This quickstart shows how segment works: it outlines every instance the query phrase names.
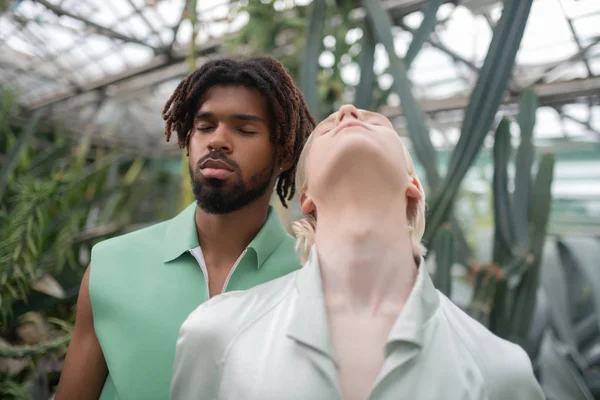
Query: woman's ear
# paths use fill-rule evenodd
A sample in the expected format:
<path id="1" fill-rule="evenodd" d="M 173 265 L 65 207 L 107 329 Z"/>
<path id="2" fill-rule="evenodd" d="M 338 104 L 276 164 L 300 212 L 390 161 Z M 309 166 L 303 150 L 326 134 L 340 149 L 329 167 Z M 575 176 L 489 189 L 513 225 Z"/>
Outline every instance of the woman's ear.
<path id="1" fill-rule="evenodd" d="M 410 199 L 417 201 L 423 199 L 424 195 L 423 189 L 421 184 L 419 180 L 416 176 L 409 176 L 409 180 L 406 191 L 406 196 Z"/>
<path id="2" fill-rule="evenodd" d="M 306 215 L 312 215 L 315 213 L 316 209 L 315 205 L 313 201 L 310 197 L 310 196 L 305 193 L 307 192 L 303 192 L 300 196 L 300 208 L 303 214 Z"/>

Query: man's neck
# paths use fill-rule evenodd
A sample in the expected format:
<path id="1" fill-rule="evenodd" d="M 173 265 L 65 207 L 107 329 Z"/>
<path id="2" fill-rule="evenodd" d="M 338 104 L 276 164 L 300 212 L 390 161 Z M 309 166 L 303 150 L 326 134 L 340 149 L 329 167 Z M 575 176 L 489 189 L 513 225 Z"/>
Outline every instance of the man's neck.
<path id="1" fill-rule="evenodd" d="M 215 266 L 231 266 L 233 261 L 237 259 L 258 233 L 268 217 L 269 205 L 269 197 L 256 199 L 257 200 L 241 209 L 225 214 L 208 214 L 199 207 L 196 208 L 195 219 L 198 238 L 206 262 Z"/>
<path id="2" fill-rule="evenodd" d="M 316 246 L 320 262 L 325 298 L 328 310 L 332 312 L 358 314 L 368 316 L 374 315 L 388 317 L 395 319 L 401 310 L 412 289 L 417 274 L 406 216 L 403 215 L 402 198 L 395 199 L 388 197 L 371 198 L 369 203 L 358 202 L 341 208 L 333 203 L 331 208 L 321 207 L 318 214 L 318 228 L 316 232 Z"/>

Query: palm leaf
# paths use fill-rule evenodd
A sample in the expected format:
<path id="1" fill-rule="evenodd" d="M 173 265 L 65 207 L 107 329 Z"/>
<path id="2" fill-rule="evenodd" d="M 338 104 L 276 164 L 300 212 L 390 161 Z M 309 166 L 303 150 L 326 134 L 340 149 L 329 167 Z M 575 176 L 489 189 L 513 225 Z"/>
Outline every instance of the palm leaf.
<path id="1" fill-rule="evenodd" d="M 520 107 L 518 119 L 520 127 L 520 135 L 521 141 L 517 152 L 515 164 L 515 188 L 513 198 L 513 205 L 515 236 L 515 243 L 521 252 L 529 248 L 529 216 L 528 212 L 531 181 L 531 173 L 534 156 L 533 134 L 533 130 L 535 123 L 537 104 L 537 100 L 535 94 L 532 89 L 526 89 L 522 94 L 520 98 Z"/>
<path id="2" fill-rule="evenodd" d="M 446 0 L 428 0 L 426 3 L 425 8 L 423 12 L 424 16 L 422 21 L 419 27 L 415 33 L 404 58 L 404 62 L 406 69 L 409 69 L 412 63 L 421 49 L 424 43 L 428 40 L 436 25 L 437 21 L 436 15 L 439 8 Z"/>
<path id="3" fill-rule="evenodd" d="M 496 131 L 493 153 L 494 159 L 493 190 L 494 215 L 495 229 L 493 257 L 494 262 L 499 265 L 506 265 L 512 259 L 512 250 L 514 243 L 514 226 L 512 218 L 510 197 L 508 189 L 508 178 L 507 165 L 510 158 L 511 150 L 511 145 L 510 122 L 503 118 Z"/>
<path id="4" fill-rule="evenodd" d="M 372 107 L 373 99 L 373 91 L 375 75 L 373 67 L 374 66 L 375 44 L 372 29 L 368 20 L 365 20 L 363 31 L 363 36 L 361 44 L 361 51 L 359 64 L 361 73 L 359 85 L 356 90 L 355 102 L 355 106 L 360 109 L 369 109 Z"/>
<path id="5" fill-rule="evenodd" d="M 300 69 L 300 87 L 310 111 L 320 119 L 318 109 L 317 73 L 319 68 L 318 59 L 321 53 L 323 45 L 322 42 L 325 19 L 325 14 L 327 5 L 325 0 L 314 0 L 312 3 L 312 12 L 309 25 L 306 34 L 306 41 Z"/>
<path id="6" fill-rule="evenodd" d="M 0 170 L 0 199 L 2 199 L 3 193 L 6 187 L 10 175 L 17 165 L 17 163 L 21 154 L 26 148 L 29 141 L 36 131 L 37 125 L 39 121 L 45 113 L 46 109 L 37 109 L 23 132 L 18 138 L 17 143 L 8 156 L 8 160 L 4 162 Z"/>
<path id="7" fill-rule="evenodd" d="M 442 188 L 431 203 L 428 223 L 424 237 L 427 243 L 447 218 L 462 181 L 467 171 L 473 163 L 478 154 L 500 104 L 506 87 L 523 34 L 533 0 L 506 0 L 502 15 L 494 31 L 492 40 L 477 82 L 471 96 L 465 115 L 459 140 L 452 154 L 448 170 Z"/>
<path id="8" fill-rule="evenodd" d="M 398 57 L 395 52 L 391 21 L 379 1 L 362 0 L 362 4 L 367 13 L 367 18 L 379 42 L 382 43 L 388 54 L 390 61 L 390 73 L 394 76 L 393 87 L 400 98 L 409 133 L 416 155 L 426 172 L 426 177 L 430 187 L 436 187 L 439 177 L 437 169 L 436 154 L 429 136 L 429 131 L 425 122 L 425 116 L 412 93 L 412 86 L 409 80 L 403 63 Z"/>

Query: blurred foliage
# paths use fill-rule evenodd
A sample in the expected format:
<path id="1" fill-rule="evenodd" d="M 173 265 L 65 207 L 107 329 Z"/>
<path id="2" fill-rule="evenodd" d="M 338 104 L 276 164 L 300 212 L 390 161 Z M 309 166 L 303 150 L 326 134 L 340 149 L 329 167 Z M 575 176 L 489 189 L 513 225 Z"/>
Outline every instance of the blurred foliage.
<path id="1" fill-rule="evenodd" d="M 13 92 L 0 90 L 0 339 L 0 398 L 30 398 L 35 393 L 48 393 L 56 383 L 63 355 L 70 336 L 70 326 L 73 321 L 75 301 L 81 278 L 88 264 L 91 246 L 98 241 L 137 228 L 138 224 L 154 220 L 167 201 L 164 195 L 169 179 L 160 172 L 161 161 L 144 159 L 127 154 L 118 149 L 109 149 L 93 145 L 91 136 L 85 133 L 76 141 L 46 123 L 43 109 L 27 116 L 19 108 Z"/>
<path id="2" fill-rule="evenodd" d="M 600 255 L 600 240 L 596 238 L 574 237 L 562 237 L 557 239 L 545 254 L 540 307 L 534 319 L 530 342 L 537 345 L 533 347 L 535 364 L 548 400 L 571 399 L 590 400 L 600 398 L 600 321 L 598 314 L 600 307 L 600 275 L 597 268 Z"/>
<path id="3" fill-rule="evenodd" d="M 270 55 L 282 62 L 300 87 L 304 84 L 301 78 L 303 65 L 310 64 L 317 76 L 307 76 L 308 82 L 316 82 L 307 87 L 316 90 L 317 102 L 311 109 L 319 120 L 333 112 L 344 102 L 352 102 L 358 82 L 345 81 L 341 72 L 343 67 L 359 63 L 361 55 L 364 22 L 358 22 L 352 11 L 359 4 L 354 0 L 334 1 L 318 0 L 308 5 L 296 5 L 294 1 L 284 2 L 290 6 L 280 10 L 277 4 L 283 3 L 274 0 L 231 2 L 230 20 L 245 13 L 249 18 L 248 23 L 225 41 L 224 48 L 227 53 L 255 55 Z M 380 88 L 376 78 L 372 91 L 373 99 L 371 106 L 384 103 L 390 93 Z M 313 14 L 313 5 L 323 3 L 324 13 Z M 307 60 L 307 42 L 316 47 Z M 316 17 L 323 21 L 322 28 L 313 24 Z M 306 87 L 303 91 L 307 96 Z"/>
<path id="4" fill-rule="evenodd" d="M 189 53 L 186 58 L 186 62 L 189 73 L 191 73 L 197 69 L 196 62 L 197 57 L 196 50 L 197 50 L 196 41 L 199 31 L 197 18 L 198 16 L 196 12 L 191 12 L 197 9 L 197 0 L 186 0 L 186 5 L 182 17 L 182 21 L 185 19 L 189 20 L 192 28 L 189 43 Z M 193 196 L 192 189 L 190 184 L 189 161 L 187 154 L 187 150 L 183 149 L 181 153 L 180 168 L 181 177 L 180 182 L 178 211 L 182 211 L 186 207 L 193 202 Z"/>

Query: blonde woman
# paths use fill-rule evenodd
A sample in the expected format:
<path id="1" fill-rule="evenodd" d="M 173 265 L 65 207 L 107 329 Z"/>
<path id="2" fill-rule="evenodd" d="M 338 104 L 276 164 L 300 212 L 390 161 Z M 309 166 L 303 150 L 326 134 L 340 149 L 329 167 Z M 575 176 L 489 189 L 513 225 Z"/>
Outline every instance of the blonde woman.
<path id="1" fill-rule="evenodd" d="M 423 248 L 420 243 L 425 224 L 424 210 L 425 196 L 409 154 L 388 119 L 381 115 L 346 105 L 318 125 L 308 140 L 300 157 L 296 181 L 300 195 L 300 206 L 306 217 L 294 225 L 298 249 L 306 264 L 301 270 L 249 290 L 223 294 L 202 305 L 191 314 L 181 328 L 177 346 L 171 395 L 174 400 L 194 399 L 317 400 L 351 399 L 356 400 L 442 399 L 447 400 L 535 400 L 545 398 L 534 377 L 530 361 L 522 348 L 497 337 L 463 312 L 435 288 L 422 262 Z"/>

